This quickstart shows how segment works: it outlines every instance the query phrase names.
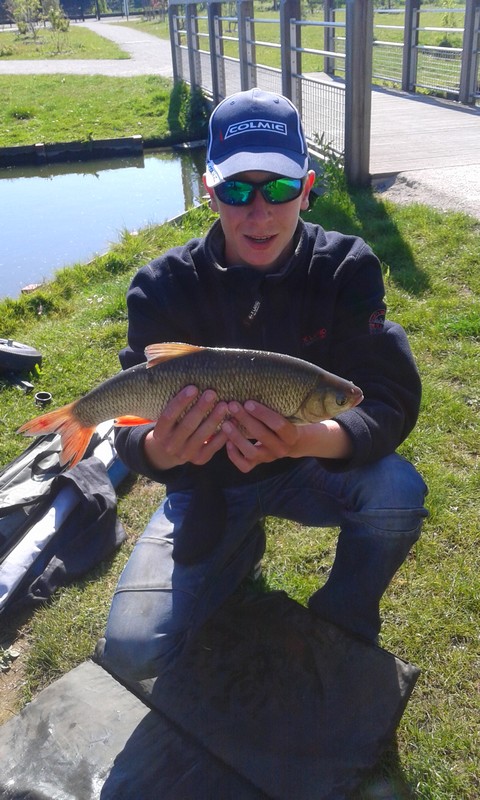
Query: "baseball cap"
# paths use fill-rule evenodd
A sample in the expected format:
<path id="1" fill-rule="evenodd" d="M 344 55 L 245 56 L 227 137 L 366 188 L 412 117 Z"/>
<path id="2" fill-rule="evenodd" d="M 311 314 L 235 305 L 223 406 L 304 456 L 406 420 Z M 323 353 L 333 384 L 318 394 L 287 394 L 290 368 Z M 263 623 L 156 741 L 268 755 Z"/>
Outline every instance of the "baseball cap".
<path id="1" fill-rule="evenodd" d="M 255 170 L 270 172 L 290 178 L 302 178 L 308 170 L 308 150 L 299 114 L 292 102 L 284 96 L 256 88 L 234 94 L 224 99 L 213 111 L 209 123 L 206 163 L 206 185 L 213 187 L 240 172 Z"/>

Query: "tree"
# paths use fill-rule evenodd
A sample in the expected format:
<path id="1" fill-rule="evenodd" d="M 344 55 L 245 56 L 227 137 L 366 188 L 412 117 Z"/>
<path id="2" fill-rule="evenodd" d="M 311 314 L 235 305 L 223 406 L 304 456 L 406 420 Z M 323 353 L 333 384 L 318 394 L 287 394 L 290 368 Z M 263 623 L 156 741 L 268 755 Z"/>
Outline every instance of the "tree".
<path id="1" fill-rule="evenodd" d="M 41 18 L 42 8 L 40 0 L 10 0 L 9 5 L 9 11 L 11 16 L 16 24 L 20 34 L 26 36 L 30 33 L 33 39 L 37 39 L 37 25 Z"/>

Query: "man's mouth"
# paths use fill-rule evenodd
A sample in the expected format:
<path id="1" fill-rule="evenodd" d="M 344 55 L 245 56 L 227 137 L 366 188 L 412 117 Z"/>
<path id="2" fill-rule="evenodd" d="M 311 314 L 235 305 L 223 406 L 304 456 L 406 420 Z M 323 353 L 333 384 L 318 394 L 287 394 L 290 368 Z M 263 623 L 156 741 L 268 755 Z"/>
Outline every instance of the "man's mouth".
<path id="1" fill-rule="evenodd" d="M 247 235 L 247 237 L 252 243 L 257 244 L 261 244 L 266 243 L 270 241 L 275 237 L 273 236 L 257 236 Z"/>

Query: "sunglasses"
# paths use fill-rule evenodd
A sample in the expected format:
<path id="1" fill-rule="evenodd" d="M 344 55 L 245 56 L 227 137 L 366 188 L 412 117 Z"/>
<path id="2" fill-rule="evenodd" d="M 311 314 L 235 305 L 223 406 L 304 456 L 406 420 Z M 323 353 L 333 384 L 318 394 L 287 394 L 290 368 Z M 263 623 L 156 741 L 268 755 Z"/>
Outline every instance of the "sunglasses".
<path id="1" fill-rule="evenodd" d="M 303 179 L 283 178 L 274 179 L 256 183 L 238 180 L 229 180 L 219 184 L 214 189 L 215 194 L 221 202 L 233 206 L 242 206 L 252 204 L 257 189 L 260 192 L 263 198 L 267 203 L 276 205 L 289 202 L 299 197 L 303 189 Z"/>

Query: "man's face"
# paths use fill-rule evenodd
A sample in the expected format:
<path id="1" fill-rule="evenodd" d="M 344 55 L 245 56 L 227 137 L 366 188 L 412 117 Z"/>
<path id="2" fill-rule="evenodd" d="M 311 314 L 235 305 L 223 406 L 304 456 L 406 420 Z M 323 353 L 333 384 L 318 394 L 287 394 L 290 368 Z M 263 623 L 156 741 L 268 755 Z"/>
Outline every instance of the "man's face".
<path id="1" fill-rule="evenodd" d="M 225 258 L 227 266 L 236 265 L 246 265 L 262 271 L 270 271 L 279 268 L 291 255 L 294 247 L 293 238 L 297 225 L 300 211 L 308 208 L 309 193 L 315 179 L 314 171 L 308 171 L 302 192 L 298 198 L 282 204 L 269 204 L 257 189 L 252 203 L 245 206 L 232 206 L 221 202 L 216 196 L 213 189 L 207 186 L 204 175 L 204 185 L 210 197 L 212 210 L 219 214 L 225 238 Z M 258 183 L 279 177 L 267 172 L 249 171 L 234 176 L 236 180 Z"/>

